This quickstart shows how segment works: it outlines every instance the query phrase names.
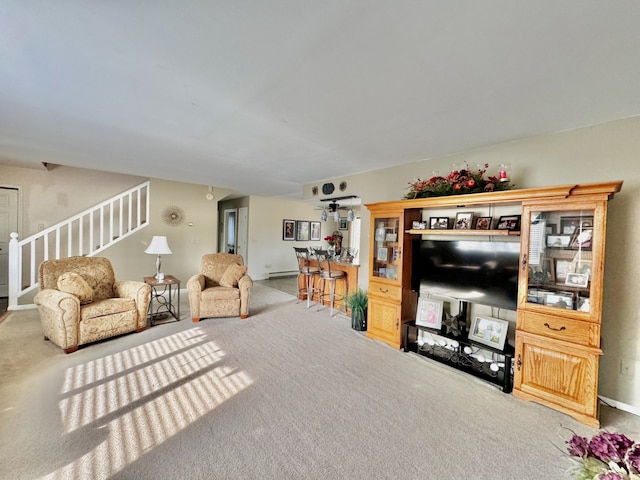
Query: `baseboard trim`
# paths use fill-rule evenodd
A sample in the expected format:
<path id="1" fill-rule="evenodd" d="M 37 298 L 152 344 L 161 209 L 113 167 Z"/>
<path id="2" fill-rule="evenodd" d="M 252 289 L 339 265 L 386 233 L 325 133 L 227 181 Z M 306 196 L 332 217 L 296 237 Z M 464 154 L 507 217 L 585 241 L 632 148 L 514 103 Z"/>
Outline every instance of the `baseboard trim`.
<path id="1" fill-rule="evenodd" d="M 599 399 L 604 403 L 612 407 L 616 408 L 640 417 L 640 408 L 635 407 L 603 396 L 598 396 Z"/>

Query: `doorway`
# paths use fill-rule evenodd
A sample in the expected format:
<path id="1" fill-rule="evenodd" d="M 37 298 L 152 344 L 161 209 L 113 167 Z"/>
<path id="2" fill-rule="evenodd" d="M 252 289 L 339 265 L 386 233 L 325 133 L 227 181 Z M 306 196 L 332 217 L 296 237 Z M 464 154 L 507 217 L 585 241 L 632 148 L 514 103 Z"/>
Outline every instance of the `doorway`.
<path id="1" fill-rule="evenodd" d="M 8 270 L 9 248 L 10 233 L 14 232 L 18 232 L 18 196 L 19 192 L 17 188 L 4 187 L 0 187 L 0 297 L 8 297 Z"/>

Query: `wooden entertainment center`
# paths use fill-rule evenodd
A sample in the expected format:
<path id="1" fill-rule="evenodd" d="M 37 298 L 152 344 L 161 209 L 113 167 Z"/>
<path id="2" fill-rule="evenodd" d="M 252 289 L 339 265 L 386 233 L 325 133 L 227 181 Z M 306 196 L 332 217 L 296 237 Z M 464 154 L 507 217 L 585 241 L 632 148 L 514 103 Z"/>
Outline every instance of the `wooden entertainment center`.
<path id="1" fill-rule="evenodd" d="M 607 210 L 608 201 L 622 188 L 622 181 L 589 184 L 582 184 L 435 197 L 367 204 L 371 214 L 369 278 L 368 337 L 383 341 L 396 348 L 405 347 L 416 339 L 403 338 L 411 329 L 406 325 L 415 322 L 418 294 L 411 286 L 412 271 L 413 239 L 446 238 L 491 240 L 507 236 L 520 244 L 515 341 L 512 369 L 514 397 L 534 401 L 563 412 L 592 427 L 599 428 L 597 395 L 601 321 Z M 488 229 L 429 229 L 429 218 L 456 218 L 460 212 L 471 213 L 476 217 L 492 218 Z M 520 216 L 520 229 L 497 228 L 497 219 Z M 446 347 L 455 352 L 457 341 Z"/>

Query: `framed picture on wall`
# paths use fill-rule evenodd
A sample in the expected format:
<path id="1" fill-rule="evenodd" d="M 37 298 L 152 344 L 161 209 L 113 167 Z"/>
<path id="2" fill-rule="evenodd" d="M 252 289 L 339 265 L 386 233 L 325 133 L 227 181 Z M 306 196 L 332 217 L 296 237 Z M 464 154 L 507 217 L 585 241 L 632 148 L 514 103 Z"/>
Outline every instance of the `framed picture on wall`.
<path id="1" fill-rule="evenodd" d="M 339 230 L 348 230 L 348 222 L 346 217 L 341 217 L 339 220 L 338 226 Z"/>
<path id="2" fill-rule="evenodd" d="M 310 237 L 310 221 L 296 221 L 296 241 L 309 241 Z"/>
<path id="3" fill-rule="evenodd" d="M 295 240 L 295 228 L 296 224 L 295 220 L 289 220 L 285 219 L 284 221 L 283 219 L 283 240 L 287 241 L 291 241 Z"/>
<path id="4" fill-rule="evenodd" d="M 310 224 L 311 231 L 310 232 L 310 240 L 313 241 L 317 241 L 321 240 L 321 222 L 319 221 L 311 221 Z"/>

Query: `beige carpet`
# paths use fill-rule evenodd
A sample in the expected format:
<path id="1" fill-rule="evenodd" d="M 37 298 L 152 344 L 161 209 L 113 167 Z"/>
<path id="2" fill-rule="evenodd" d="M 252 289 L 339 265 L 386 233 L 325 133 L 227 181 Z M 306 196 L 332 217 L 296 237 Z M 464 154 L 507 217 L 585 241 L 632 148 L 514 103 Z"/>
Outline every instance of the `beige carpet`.
<path id="1" fill-rule="evenodd" d="M 13 313 L 0 327 L 1 372 L 0 377 L 0 479 L 308 479 L 561 479 L 570 462 L 561 451 L 572 430 L 587 435 L 596 433 L 564 415 L 537 404 L 522 402 L 472 377 L 371 340 L 350 328 L 350 320 L 310 310 L 290 296 L 262 285 L 253 286 L 250 318 L 208 319 L 195 324 L 187 320 L 186 306 L 181 315 L 186 321 L 170 323 L 82 348 L 67 356 L 58 347 L 42 340 L 36 312 Z M 640 418 L 603 407 L 603 426 L 639 438 Z"/>

